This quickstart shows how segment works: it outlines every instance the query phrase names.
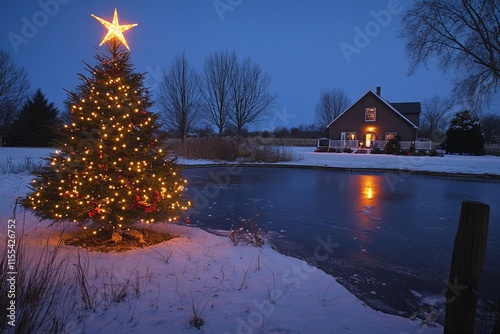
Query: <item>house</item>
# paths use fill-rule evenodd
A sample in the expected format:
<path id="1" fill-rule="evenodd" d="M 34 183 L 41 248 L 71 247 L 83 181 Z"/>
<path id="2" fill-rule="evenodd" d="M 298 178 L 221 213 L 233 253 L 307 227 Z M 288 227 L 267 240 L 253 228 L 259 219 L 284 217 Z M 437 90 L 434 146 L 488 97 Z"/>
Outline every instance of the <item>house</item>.
<path id="1" fill-rule="evenodd" d="M 420 116 L 421 106 L 419 102 L 390 103 L 381 97 L 381 91 L 379 86 L 375 92 L 369 91 L 341 114 L 328 125 L 329 137 L 329 147 L 338 149 L 345 148 L 350 148 L 354 149 L 363 148 L 371 148 L 378 147 L 383 149 L 387 141 L 396 136 L 400 137 L 401 148 L 406 149 L 416 142 Z M 424 144 L 418 143 L 426 147 L 417 147 L 417 149 L 430 149 L 430 143 L 426 142 Z"/>

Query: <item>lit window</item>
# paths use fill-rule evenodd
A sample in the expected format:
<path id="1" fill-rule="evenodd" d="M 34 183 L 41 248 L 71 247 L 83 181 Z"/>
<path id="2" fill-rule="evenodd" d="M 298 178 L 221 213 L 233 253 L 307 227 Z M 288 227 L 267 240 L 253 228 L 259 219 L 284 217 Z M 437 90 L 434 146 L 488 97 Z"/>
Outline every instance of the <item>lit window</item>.
<path id="1" fill-rule="evenodd" d="M 365 121 L 376 121 L 376 108 L 372 107 L 373 108 L 365 108 Z"/>
<path id="2" fill-rule="evenodd" d="M 385 135 L 385 140 L 388 141 L 393 138 L 396 137 L 397 133 L 395 132 L 386 132 Z"/>
<path id="3" fill-rule="evenodd" d="M 357 135 L 356 132 L 342 132 L 341 135 L 341 140 L 355 140 L 357 139 Z"/>

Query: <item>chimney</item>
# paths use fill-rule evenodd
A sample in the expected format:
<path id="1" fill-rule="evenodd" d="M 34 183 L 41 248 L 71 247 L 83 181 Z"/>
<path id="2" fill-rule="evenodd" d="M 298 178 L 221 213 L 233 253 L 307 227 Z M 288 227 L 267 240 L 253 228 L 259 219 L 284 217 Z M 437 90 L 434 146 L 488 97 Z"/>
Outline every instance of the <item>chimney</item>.
<path id="1" fill-rule="evenodd" d="M 378 86 L 376 88 L 376 94 L 379 96 L 381 96 L 381 88 L 382 87 Z"/>

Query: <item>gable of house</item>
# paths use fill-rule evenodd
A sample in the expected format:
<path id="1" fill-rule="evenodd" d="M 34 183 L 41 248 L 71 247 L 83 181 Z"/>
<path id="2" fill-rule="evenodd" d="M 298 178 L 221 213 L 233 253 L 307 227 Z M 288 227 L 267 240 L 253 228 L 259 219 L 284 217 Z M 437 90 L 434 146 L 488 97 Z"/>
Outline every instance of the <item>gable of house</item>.
<path id="1" fill-rule="evenodd" d="M 418 127 L 420 110 L 420 103 L 399 103 L 391 104 L 373 92 L 369 91 L 328 125 L 330 139 L 347 139 L 345 138 L 360 140 L 386 140 L 394 135 L 398 135 L 404 140 L 415 140 Z M 401 113 L 397 108 L 401 109 Z"/>

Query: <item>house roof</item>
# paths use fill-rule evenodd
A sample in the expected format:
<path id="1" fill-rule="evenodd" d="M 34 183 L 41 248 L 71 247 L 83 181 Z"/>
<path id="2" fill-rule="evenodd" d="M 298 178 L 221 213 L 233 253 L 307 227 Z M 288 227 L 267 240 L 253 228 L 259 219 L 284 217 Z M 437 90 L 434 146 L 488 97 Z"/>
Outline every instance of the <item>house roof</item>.
<path id="1" fill-rule="evenodd" d="M 420 113 L 420 102 L 410 102 L 390 103 L 381 97 L 377 94 L 371 91 L 369 91 L 365 94 L 345 110 L 330 123 L 327 127 L 328 128 L 341 117 L 350 109 L 357 103 L 367 95 L 371 94 L 373 96 L 377 99 L 384 104 L 396 114 L 399 116 L 406 122 L 415 129 L 418 129 L 418 127 L 402 114 L 416 113 L 416 112 Z M 394 105 L 398 106 L 398 108 L 402 108 L 402 111 L 399 111 Z"/>
<path id="2" fill-rule="evenodd" d="M 399 102 L 397 103 L 389 103 L 392 107 L 399 111 L 402 114 L 420 114 L 421 112 L 421 106 L 420 102 Z"/>

